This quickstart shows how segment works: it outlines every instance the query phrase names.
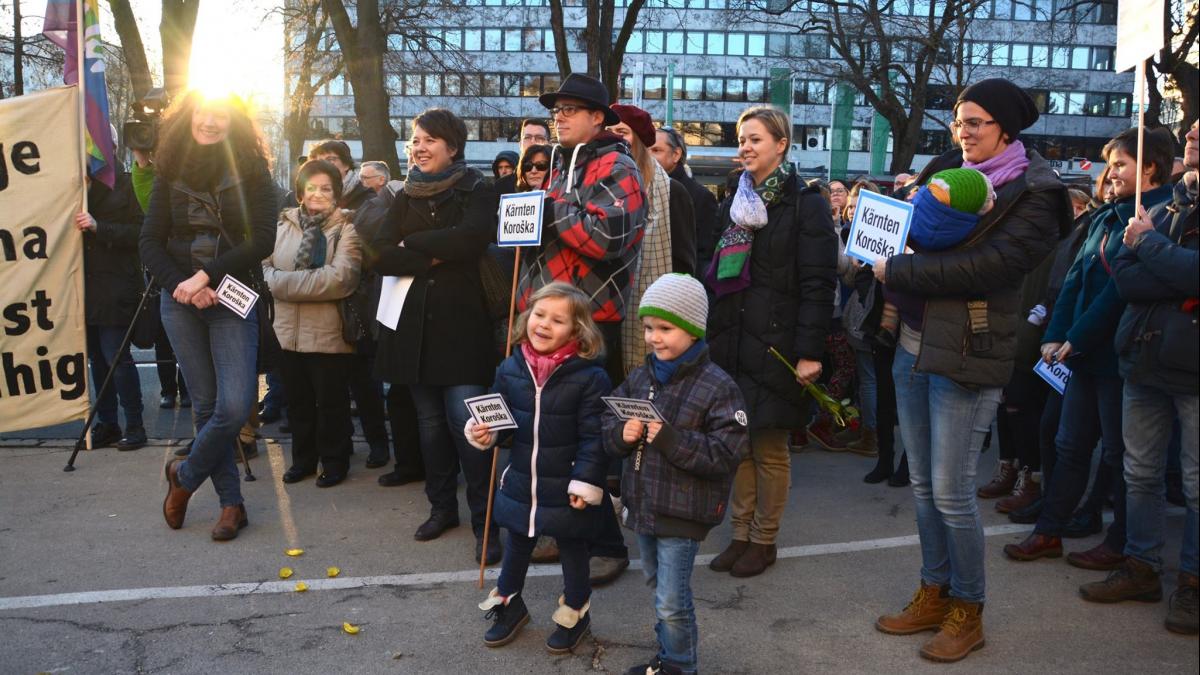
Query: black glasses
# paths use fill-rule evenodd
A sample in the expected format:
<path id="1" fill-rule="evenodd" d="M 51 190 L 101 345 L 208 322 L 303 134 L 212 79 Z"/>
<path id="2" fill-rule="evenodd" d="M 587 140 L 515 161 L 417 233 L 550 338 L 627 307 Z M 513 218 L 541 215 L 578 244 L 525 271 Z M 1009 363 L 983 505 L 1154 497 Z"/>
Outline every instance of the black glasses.
<path id="1" fill-rule="evenodd" d="M 995 120 L 986 120 L 974 118 L 963 120 L 955 120 L 950 123 L 950 127 L 957 131 L 965 129 L 972 133 L 979 132 L 983 127 L 998 124 Z"/>
<path id="2" fill-rule="evenodd" d="M 578 111 L 588 109 L 585 106 L 569 104 L 556 106 L 550 109 L 551 114 L 556 117 L 560 116 L 565 117 L 570 117 L 575 115 Z"/>
<path id="3" fill-rule="evenodd" d="M 527 162 L 522 165 L 526 171 L 533 170 L 545 172 L 550 168 L 549 162 L 541 161 L 543 162 Z"/>

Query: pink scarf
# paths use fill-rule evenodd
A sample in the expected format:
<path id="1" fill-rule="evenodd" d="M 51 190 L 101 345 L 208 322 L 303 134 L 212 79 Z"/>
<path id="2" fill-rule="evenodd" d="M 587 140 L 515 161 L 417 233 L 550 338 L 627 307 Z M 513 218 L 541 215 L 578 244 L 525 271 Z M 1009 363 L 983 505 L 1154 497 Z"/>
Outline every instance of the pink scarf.
<path id="1" fill-rule="evenodd" d="M 534 350 L 528 341 L 521 342 L 522 354 L 529 365 L 534 375 L 536 385 L 540 387 L 544 385 L 553 372 L 563 363 L 578 353 L 579 344 L 577 340 L 572 340 L 550 354 L 542 354 Z"/>
<path id="2" fill-rule="evenodd" d="M 1025 149 L 1020 140 L 1016 140 L 998 155 L 979 163 L 964 161 L 961 167 L 979 170 L 989 178 L 993 186 L 997 188 L 1015 179 L 1024 173 L 1029 164 Z"/>

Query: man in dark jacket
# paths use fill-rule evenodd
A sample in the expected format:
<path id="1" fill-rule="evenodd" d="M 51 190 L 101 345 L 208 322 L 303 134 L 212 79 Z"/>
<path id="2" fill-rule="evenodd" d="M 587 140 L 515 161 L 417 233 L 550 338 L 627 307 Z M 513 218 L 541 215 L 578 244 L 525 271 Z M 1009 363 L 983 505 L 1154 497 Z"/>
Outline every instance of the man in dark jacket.
<path id="1" fill-rule="evenodd" d="M 86 319 L 89 355 L 95 387 L 99 388 L 111 369 L 115 369 L 112 383 L 96 403 L 98 422 L 93 429 L 93 447 L 104 447 L 115 442 L 119 450 L 132 450 L 145 446 L 147 439 L 143 423 L 143 406 L 140 381 L 127 345 L 118 353 L 128 326 L 134 319 L 143 287 L 138 252 L 138 241 L 143 215 L 133 191 L 128 172 L 118 172 L 112 189 L 97 181 L 88 178 L 88 212 L 77 214 L 76 225 L 84 239 L 85 293 Z M 117 416 L 118 400 L 125 414 L 126 428 L 123 437 Z"/>
<path id="2" fill-rule="evenodd" d="M 662 127 L 657 132 L 657 141 L 650 149 L 655 158 L 673 180 L 682 185 L 691 197 L 695 220 L 695 232 L 696 254 L 695 276 L 702 279 L 708 268 L 718 236 L 716 221 L 717 209 L 717 201 L 713 193 L 688 174 L 686 166 L 687 154 L 687 147 L 680 134 L 671 127 Z M 671 204 L 674 211 L 674 199 Z"/>
<path id="3" fill-rule="evenodd" d="M 1175 187 L 1173 203 L 1152 210 L 1148 216 L 1130 219 L 1123 238 L 1125 246 L 1112 262 L 1112 274 L 1122 298 L 1128 302 L 1115 337 L 1121 375 L 1125 378 L 1123 408 L 1123 437 L 1126 449 L 1124 467 L 1127 490 L 1127 537 L 1124 566 L 1107 579 L 1116 600 L 1160 598 L 1163 548 L 1164 470 L 1173 417 L 1178 419 L 1181 428 L 1183 487 L 1187 500 L 1178 585 L 1164 624 L 1169 631 L 1197 635 L 1198 440 L 1200 423 L 1197 322 L 1200 293 L 1200 240 L 1197 209 L 1200 159 L 1197 124 L 1193 124 L 1186 137 L 1185 162 L 1189 170 Z"/>

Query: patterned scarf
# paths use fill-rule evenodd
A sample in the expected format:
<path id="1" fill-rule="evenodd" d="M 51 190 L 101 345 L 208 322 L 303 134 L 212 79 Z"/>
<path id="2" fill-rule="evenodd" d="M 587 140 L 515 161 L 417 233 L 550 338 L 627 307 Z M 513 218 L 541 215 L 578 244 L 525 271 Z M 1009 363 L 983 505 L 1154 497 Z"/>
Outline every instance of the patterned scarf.
<path id="1" fill-rule="evenodd" d="M 749 171 L 742 172 L 730 210 L 731 225 L 723 232 L 717 245 L 717 251 L 708 274 L 718 295 L 724 295 L 744 289 L 750 285 L 748 262 L 755 234 L 768 223 L 767 207 L 777 204 L 782 196 L 783 187 L 790 176 L 790 165 L 782 164 L 757 186 L 753 185 L 752 178 Z"/>
<path id="2" fill-rule="evenodd" d="M 534 375 L 536 386 L 540 387 L 544 385 L 553 372 L 563 363 L 578 353 L 579 344 L 577 340 L 571 340 L 555 351 L 548 354 L 543 354 L 536 351 L 527 340 L 521 343 L 522 354 L 531 368 Z"/>
<path id="3" fill-rule="evenodd" d="M 295 256 L 294 265 L 294 270 L 319 269 L 325 265 L 327 249 L 327 242 L 323 232 L 323 225 L 333 211 L 315 214 L 310 214 L 304 206 L 298 208 L 298 218 L 302 233 L 302 238 Z"/>
<path id="4" fill-rule="evenodd" d="M 661 276 L 673 271 L 670 205 L 670 177 L 656 162 L 652 162 L 654 172 L 652 177 L 646 177 L 645 186 L 649 211 L 635 278 L 628 307 L 637 308 L 646 289 Z M 622 344 L 625 372 L 629 373 L 644 363 L 647 352 L 642 321 L 635 311 L 627 311 L 622 322 Z"/>
<path id="5" fill-rule="evenodd" d="M 433 174 L 424 174 L 418 167 L 413 166 L 409 173 L 405 183 L 404 190 L 410 197 L 421 199 L 432 197 L 449 189 L 459 181 L 468 169 L 464 160 L 454 161 L 445 171 Z"/>

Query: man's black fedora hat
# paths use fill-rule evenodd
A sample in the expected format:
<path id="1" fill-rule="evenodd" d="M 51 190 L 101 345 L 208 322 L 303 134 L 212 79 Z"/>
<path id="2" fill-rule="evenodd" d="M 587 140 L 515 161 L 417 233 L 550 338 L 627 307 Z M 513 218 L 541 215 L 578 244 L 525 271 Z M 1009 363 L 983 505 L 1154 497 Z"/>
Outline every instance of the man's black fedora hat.
<path id="1" fill-rule="evenodd" d="M 561 84 L 557 91 L 542 94 L 538 100 L 545 108 L 550 109 L 554 107 L 558 99 L 564 97 L 576 99 L 584 102 L 594 109 L 604 113 L 604 124 L 609 127 L 620 123 L 620 118 L 609 106 L 609 93 L 606 87 L 599 81 L 591 77 L 576 73 L 571 73 Z"/>

